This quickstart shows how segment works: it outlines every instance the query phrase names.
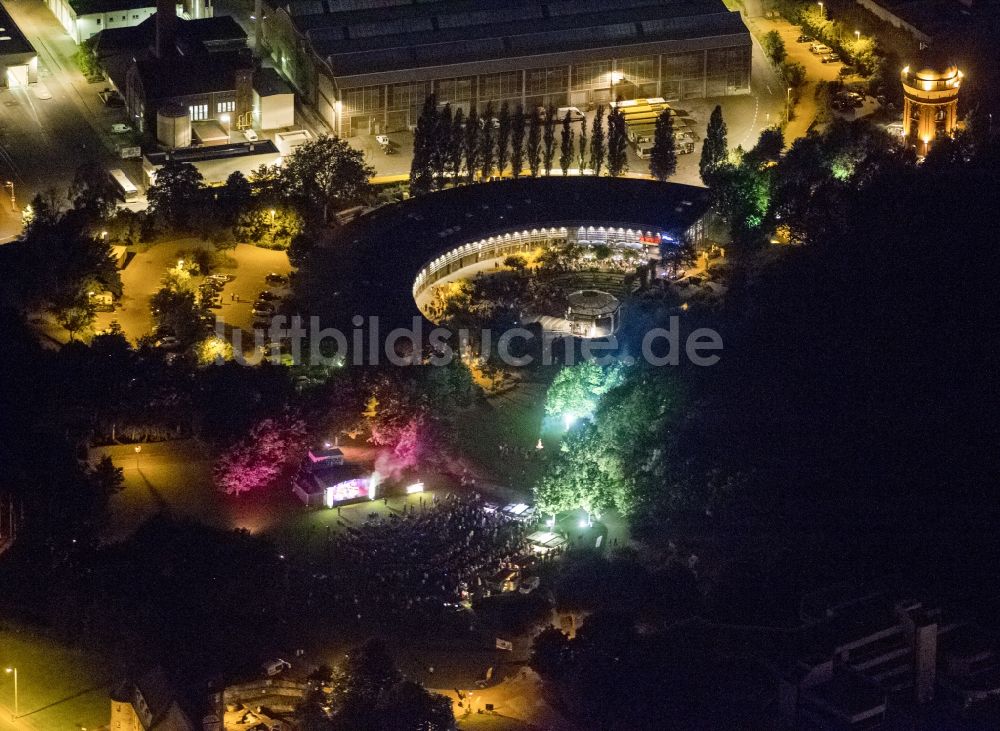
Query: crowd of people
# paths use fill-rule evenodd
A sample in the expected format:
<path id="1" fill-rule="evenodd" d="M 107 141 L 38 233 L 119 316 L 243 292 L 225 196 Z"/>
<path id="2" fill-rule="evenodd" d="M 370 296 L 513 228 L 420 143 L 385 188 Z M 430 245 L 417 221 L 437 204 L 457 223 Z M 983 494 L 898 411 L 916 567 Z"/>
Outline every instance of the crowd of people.
<path id="1" fill-rule="evenodd" d="M 401 615 L 417 612 L 431 614 L 489 590 L 487 578 L 503 568 L 516 568 L 527 553 L 527 526 L 489 508 L 479 495 L 461 496 L 451 494 L 440 500 L 434 499 L 402 513 L 393 513 L 387 519 L 374 514 L 363 524 L 349 527 L 333 541 L 331 558 L 338 584 L 347 595 L 342 597 L 355 605 L 360 620 L 365 613 Z"/>

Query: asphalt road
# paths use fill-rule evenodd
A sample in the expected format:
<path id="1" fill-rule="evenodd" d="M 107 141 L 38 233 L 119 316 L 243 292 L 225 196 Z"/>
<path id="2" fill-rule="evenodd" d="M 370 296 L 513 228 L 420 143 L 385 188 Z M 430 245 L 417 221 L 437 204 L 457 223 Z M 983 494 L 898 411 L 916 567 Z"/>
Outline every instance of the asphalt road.
<path id="1" fill-rule="evenodd" d="M 105 84 L 88 84 L 73 62 L 76 45 L 41 0 L 21 0 L 2 3 L 39 54 L 39 83 L 28 87 L 0 90 L 0 176 L 14 182 L 17 206 L 21 210 L 36 193 L 53 189 L 63 198 L 77 167 L 84 162 L 96 160 L 107 163 L 114 160 L 110 125 L 124 120 L 124 111 L 106 108 L 97 95 Z M 20 231 L 20 212 L 12 211 L 8 200 L 4 196 L 0 201 L 0 241 Z M 124 168 L 138 165 L 131 160 Z"/>

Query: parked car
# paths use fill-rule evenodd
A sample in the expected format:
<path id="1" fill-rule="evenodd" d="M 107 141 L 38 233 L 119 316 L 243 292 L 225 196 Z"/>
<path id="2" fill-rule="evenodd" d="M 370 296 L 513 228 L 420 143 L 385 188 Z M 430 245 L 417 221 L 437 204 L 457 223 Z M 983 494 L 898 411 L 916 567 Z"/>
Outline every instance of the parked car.
<path id="1" fill-rule="evenodd" d="M 232 281 L 235 279 L 235 275 L 226 274 L 213 274 L 206 277 L 206 281 L 218 282 L 224 284 Z"/>
<path id="2" fill-rule="evenodd" d="M 268 290 L 264 290 L 259 293 L 258 297 L 258 301 L 271 302 L 280 299 L 277 295 L 272 292 Z"/>
<path id="3" fill-rule="evenodd" d="M 168 350 L 174 349 L 178 347 L 180 343 L 176 336 L 171 335 L 167 335 L 156 341 L 156 347 L 161 349 Z"/>
<path id="4" fill-rule="evenodd" d="M 268 318 L 274 315 L 274 307 L 266 303 L 258 303 L 253 307 L 252 313 L 255 318 Z"/>
<path id="5" fill-rule="evenodd" d="M 116 123 L 111 125 L 111 129 L 112 133 L 117 134 L 123 134 L 131 131 L 131 127 L 129 125 L 121 123 Z"/>
<path id="6" fill-rule="evenodd" d="M 832 52 L 832 48 L 824 44 L 818 42 L 814 42 L 810 47 L 810 52 L 816 55 L 821 55 L 828 54 Z"/>
<path id="7" fill-rule="evenodd" d="M 800 43 L 808 43 L 813 42 L 814 39 L 810 36 L 805 34 L 800 34 L 796 40 Z"/>
<path id="8" fill-rule="evenodd" d="M 265 283 L 276 286 L 286 286 L 289 282 L 289 278 L 285 275 L 272 272 L 265 276 Z"/>
<path id="9" fill-rule="evenodd" d="M 251 128 L 247 128 L 243 130 L 243 134 L 247 141 L 252 142 L 256 142 L 259 138 L 256 132 Z"/>
<path id="10" fill-rule="evenodd" d="M 836 53 L 831 52 L 823 55 L 820 61 L 825 64 L 830 63 L 839 63 L 841 59 Z"/>

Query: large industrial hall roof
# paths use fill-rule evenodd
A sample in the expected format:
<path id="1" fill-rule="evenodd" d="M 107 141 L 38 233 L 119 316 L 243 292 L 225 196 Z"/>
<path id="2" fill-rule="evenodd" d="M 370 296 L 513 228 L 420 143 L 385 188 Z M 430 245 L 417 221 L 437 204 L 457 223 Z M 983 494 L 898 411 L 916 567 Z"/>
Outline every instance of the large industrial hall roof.
<path id="1" fill-rule="evenodd" d="M 326 59 L 335 75 L 343 76 L 490 59 L 506 58 L 697 37 L 747 34 L 738 13 L 728 11 L 720 0 L 507 0 L 502 3 L 489 0 L 294 0 L 282 7 L 311 44 L 315 54 Z"/>

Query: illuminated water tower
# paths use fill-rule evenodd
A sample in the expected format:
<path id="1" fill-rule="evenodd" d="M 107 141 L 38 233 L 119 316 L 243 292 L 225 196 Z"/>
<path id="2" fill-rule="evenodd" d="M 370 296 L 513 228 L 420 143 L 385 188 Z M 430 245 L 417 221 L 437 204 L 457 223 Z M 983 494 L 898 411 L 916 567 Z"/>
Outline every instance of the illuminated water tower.
<path id="1" fill-rule="evenodd" d="M 955 65 L 948 65 L 942 71 L 928 67 L 913 73 L 908 65 L 903 69 L 901 75 L 904 96 L 903 119 L 903 135 L 907 142 L 915 146 L 920 155 L 926 155 L 932 142 L 939 137 L 953 135 L 958 121 L 957 111 L 959 90 L 964 75 Z"/>

